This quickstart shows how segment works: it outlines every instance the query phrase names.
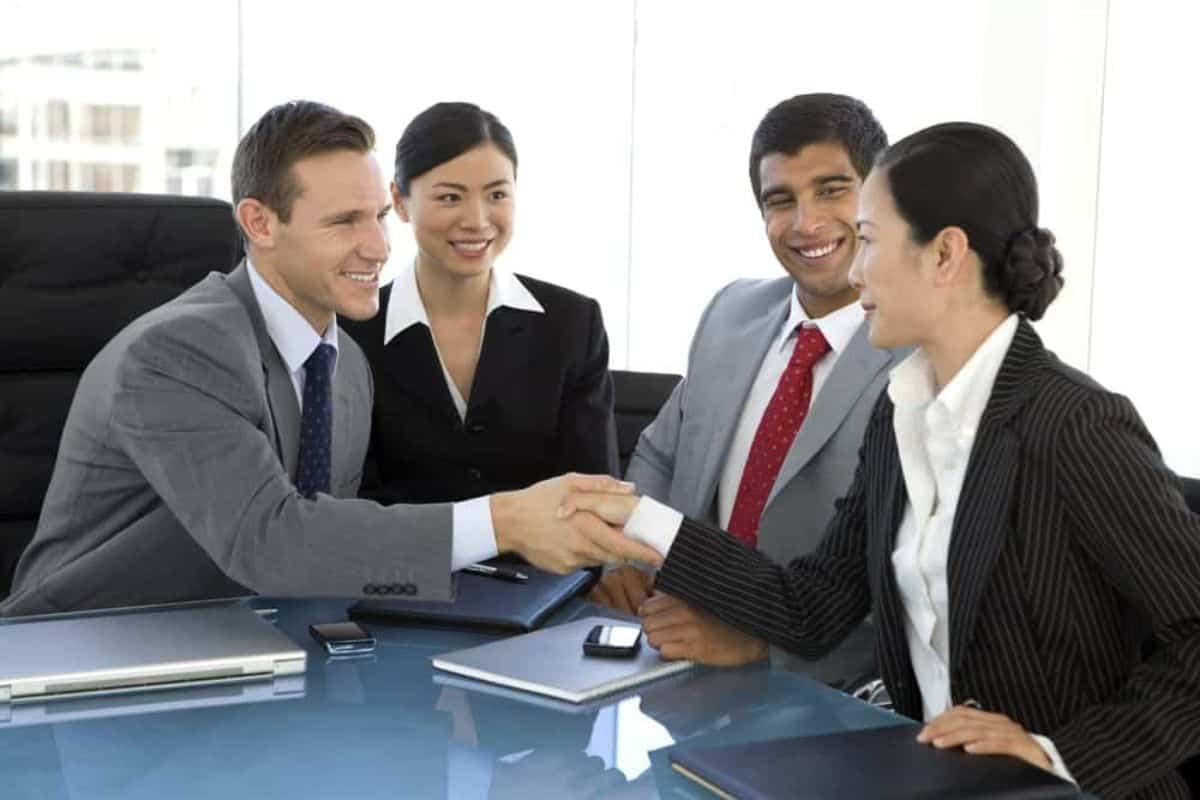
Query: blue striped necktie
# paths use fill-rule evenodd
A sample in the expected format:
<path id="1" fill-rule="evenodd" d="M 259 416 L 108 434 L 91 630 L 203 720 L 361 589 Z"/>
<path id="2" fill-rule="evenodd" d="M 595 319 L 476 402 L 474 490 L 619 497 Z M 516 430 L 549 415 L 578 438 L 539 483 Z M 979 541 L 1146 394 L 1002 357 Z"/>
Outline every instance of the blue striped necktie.
<path id="1" fill-rule="evenodd" d="M 326 343 L 321 343 L 304 363 L 305 383 L 303 392 L 299 450 L 296 474 L 296 488 L 302 496 L 311 499 L 319 492 L 329 493 L 331 478 L 332 408 L 331 394 L 332 372 L 336 351 L 334 347 Z"/>

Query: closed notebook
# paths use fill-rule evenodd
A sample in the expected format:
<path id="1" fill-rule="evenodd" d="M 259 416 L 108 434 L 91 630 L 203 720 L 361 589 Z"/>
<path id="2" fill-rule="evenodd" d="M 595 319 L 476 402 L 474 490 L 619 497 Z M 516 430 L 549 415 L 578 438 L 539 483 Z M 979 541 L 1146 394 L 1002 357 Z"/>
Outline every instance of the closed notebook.
<path id="1" fill-rule="evenodd" d="M 971 755 L 959 750 L 940 750 L 916 741 L 919 725 L 899 725 L 827 735 L 790 738 L 717 747 L 681 746 L 670 750 L 672 768 L 720 797 L 742 800 L 774 800 L 784 798 L 872 798 L 880 800 L 972 798 L 1033 800 L 1078 797 L 1076 786 L 1013 757 Z"/>
<path id="2" fill-rule="evenodd" d="M 390 600 L 369 600 L 358 603 L 349 610 L 350 616 L 384 623 L 417 624 L 441 627 L 468 627 L 520 632 L 535 630 L 560 606 L 589 587 L 594 578 L 592 573 L 582 570 L 563 576 L 553 574 L 531 566 L 505 564 L 528 576 L 528 582 L 518 583 L 467 573 L 458 573 L 455 600 L 448 602 Z"/>
<path id="3" fill-rule="evenodd" d="M 582 703 L 688 669 L 692 663 L 685 661 L 663 661 L 655 649 L 644 643 L 633 658 L 610 658 L 585 655 L 581 645 L 594 625 L 623 623 L 610 618 L 590 617 L 478 646 L 452 652 L 433 658 L 433 666 L 440 670 L 518 690 L 540 694 L 573 703 Z"/>

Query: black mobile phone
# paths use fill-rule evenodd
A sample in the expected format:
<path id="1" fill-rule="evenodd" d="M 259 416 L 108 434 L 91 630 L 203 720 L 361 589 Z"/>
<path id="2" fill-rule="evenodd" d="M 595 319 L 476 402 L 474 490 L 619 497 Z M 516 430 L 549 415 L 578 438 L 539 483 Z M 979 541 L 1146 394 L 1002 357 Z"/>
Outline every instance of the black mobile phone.
<path id="1" fill-rule="evenodd" d="M 606 657 L 627 658 L 635 656 L 640 648 L 642 630 L 638 627 L 626 625 L 596 625 L 589 632 L 583 643 L 583 649 L 586 655 Z"/>
<path id="2" fill-rule="evenodd" d="M 352 655 L 372 652 L 375 648 L 375 639 L 357 623 L 347 621 L 309 625 L 309 631 L 313 638 L 322 644 L 330 655 Z"/>

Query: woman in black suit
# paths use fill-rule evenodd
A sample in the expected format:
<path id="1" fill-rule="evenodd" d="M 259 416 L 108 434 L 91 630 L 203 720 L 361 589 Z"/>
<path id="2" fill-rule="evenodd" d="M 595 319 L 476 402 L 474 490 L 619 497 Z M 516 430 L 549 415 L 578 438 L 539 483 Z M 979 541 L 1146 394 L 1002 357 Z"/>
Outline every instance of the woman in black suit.
<path id="1" fill-rule="evenodd" d="M 617 463 L 612 384 L 608 371 L 608 342 L 597 301 L 558 286 L 500 270 L 494 263 L 512 237 L 518 155 L 509 131 L 495 116 L 468 103 L 437 103 L 413 119 L 398 142 L 392 195 L 398 217 L 411 225 L 418 249 L 415 263 L 404 265 L 395 281 L 381 292 L 381 310 L 370 322 L 341 322 L 365 351 L 374 375 L 375 403 L 363 494 L 384 502 L 422 503 L 460 500 L 513 489 L 568 472 L 616 474 Z"/>
<path id="2" fill-rule="evenodd" d="M 1101 797 L 1185 798 L 1190 795 L 1178 767 L 1200 751 L 1200 518 L 1191 513 L 1133 405 L 1052 356 L 1027 321 L 1038 319 L 1061 288 L 1061 259 L 1050 232 L 1037 227 L 1037 190 L 1031 166 L 1010 139 L 985 126 L 954 122 L 920 131 L 887 149 L 861 190 L 859 224 L 862 246 L 851 274 L 868 314 L 872 344 L 880 347 L 917 346 L 912 356 L 894 370 L 866 432 L 855 477 L 816 553 L 781 567 L 726 535 L 647 500 L 579 495 L 567 506 L 598 513 L 666 554 L 653 597 L 641 609 L 648 638 L 666 657 L 685 632 L 678 597 L 737 627 L 810 658 L 830 650 L 870 611 L 876 622 L 878 664 L 897 711 L 926 722 L 919 739 L 939 747 L 1016 756 L 1072 780 Z"/>

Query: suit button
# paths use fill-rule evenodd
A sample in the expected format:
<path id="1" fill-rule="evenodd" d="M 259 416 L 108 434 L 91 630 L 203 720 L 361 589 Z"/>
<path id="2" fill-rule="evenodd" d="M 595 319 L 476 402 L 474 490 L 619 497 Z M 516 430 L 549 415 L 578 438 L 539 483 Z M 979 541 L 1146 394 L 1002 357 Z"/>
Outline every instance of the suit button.
<path id="1" fill-rule="evenodd" d="M 469 474 L 473 479 L 478 480 L 482 479 L 483 475 L 481 471 L 477 468 L 472 468 L 469 470 Z"/>
<path id="2" fill-rule="evenodd" d="M 478 424 L 473 424 L 468 427 L 468 431 L 473 434 L 479 434 L 484 433 L 486 429 L 484 425 Z"/>
<path id="3" fill-rule="evenodd" d="M 377 590 L 377 586 L 374 584 L 365 584 L 362 588 L 363 594 L 375 594 Z"/>
<path id="4" fill-rule="evenodd" d="M 394 583 L 387 586 L 387 594 L 398 594 L 402 593 L 403 589 L 403 585 L 398 583 Z"/>
<path id="5" fill-rule="evenodd" d="M 412 583 L 405 584 L 405 594 L 410 595 L 416 595 L 418 592 L 418 586 Z"/>

